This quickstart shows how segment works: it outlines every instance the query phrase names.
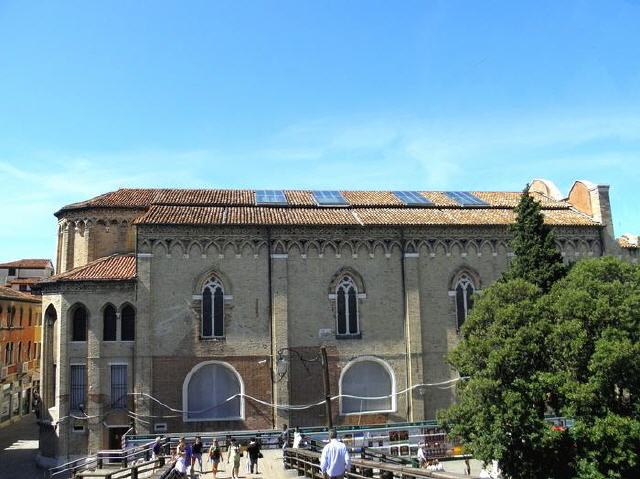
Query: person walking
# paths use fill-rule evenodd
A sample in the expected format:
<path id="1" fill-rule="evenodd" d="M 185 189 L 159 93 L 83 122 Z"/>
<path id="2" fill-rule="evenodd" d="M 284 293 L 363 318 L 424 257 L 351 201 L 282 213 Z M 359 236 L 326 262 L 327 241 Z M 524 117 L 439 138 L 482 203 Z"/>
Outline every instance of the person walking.
<path id="1" fill-rule="evenodd" d="M 199 462 L 200 472 L 201 473 L 203 472 L 202 459 L 202 451 L 203 445 L 200 437 L 196 435 L 195 442 L 192 447 L 192 459 L 191 463 L 192 469 L 192 473 L 195 469 L 196 462 Z"/>
<path id="2" fill-rule="evenodd" d="M 337 440 L 337 433 L 335 429 L 330 429 L 329 434 L 330 441 L 322 450 L 320 461 L 320 469 L 325 479 L 343 479 L 345 471 L 349 470 L 351 463 L 350 457 L 346 446 L 341 442 Z"/>
<path id="3" fill-rule="evenodd" d="M 247 452 L 249 457 L 249 471 L 252 475 L 254 472 L 254 465 L 255 467 L 255 473 L 259 475 L 258 466 L 258 460 L 261 454 L 260 452 L 261 446 L 256 440 L 256 438 L 252 438 L 247 448 Z"/>
<path id="4" fill-rule="evenodd" d="M 227 465 L 232 460 L 232 479 L 238 479 L 239 475 L 240 462 L 242 455 L 240 448 L 235 439 L 236 438 L 232 438 L 229 447 L 228 446 Z"/>
<path id="5" fill-rule="evenodd" d="M 186 475 L 188 468 L 187 457 L 187 453 L 186 449 L 187 447 L 186 442 L 183 436 L 179 441 L 176 450 L 175 459 L 176 459 L 174 467 L 175 470 L 180 477 L 184 477 Z M 189 458 L 189 464 L 190 462 L 190 456 Z"/>
<path id="6" fill-rule="evenodd" d="M 218 470 L 218 466 L 221 460 L 221 450 L 218 441 L 215 439 L 209 449 L 209 459 L 212 465 L 212 471 L 213 479 L 216 479 L 217 474 Z"/>

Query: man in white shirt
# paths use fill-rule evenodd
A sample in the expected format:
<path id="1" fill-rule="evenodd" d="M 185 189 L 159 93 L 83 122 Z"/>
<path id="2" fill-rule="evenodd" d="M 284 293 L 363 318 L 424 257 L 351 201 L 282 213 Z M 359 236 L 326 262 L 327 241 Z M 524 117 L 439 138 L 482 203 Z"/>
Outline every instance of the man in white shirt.
<path id="1" fill-rule="evenodd" d="M 321 472 L 325 478 L 332 479 L 343 479 L 345 471 L 350 469 L 350 457 L 347 449 L 345 445 L 337 440 L 337 433 L 335 429 L 331 429 L 329 432 L 330 442 L 323 448 L 320 461 L 320 466 Z"/>

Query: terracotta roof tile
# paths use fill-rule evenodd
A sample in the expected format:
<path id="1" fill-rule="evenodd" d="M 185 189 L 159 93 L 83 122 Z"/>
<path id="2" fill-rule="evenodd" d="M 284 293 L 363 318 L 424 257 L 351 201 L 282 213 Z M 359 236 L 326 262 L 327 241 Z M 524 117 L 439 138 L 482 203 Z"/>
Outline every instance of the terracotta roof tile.
<path id="1" fill-rule="evenodd" d="M 89 208 L 146 208 L 152 203 L 154 198 L 166 190 L 158 189 L 121 189 L 101 195 L 88 200 L 71 204 L 65 206 L 55 213 L 57 215 L 65 211 Z"/>
<path id="2" fill-rule="evenodd" d="M 23 284 L 34 284 L 41 281 L 44 278 L 38 277 L 28 277 L 26 278 L 18 278 L 10 280 L 10 284 L 18 284 L 16 285 Z"/>
<path id="3" fill-rule="evenodd" d="M 121 281 L 134 279 L 136 275 L 136 259 L 134 254 L 119 254 L 101 258 L 79 267 L 51 277 L 40 282 L 43 283 L 74 281 Z"/>
<path id="4" fill-rule="evenodd" d="M 47 259 L 23 259 L 15 261 L 0 264 L 0 268 L 17 268 L 42 269 L 47 268 L 52 266 L 51 260 Z"/>
<path id="5" fill-rule="evenodd" d="M 247 190 L 211 189 L 174 189 L 170 190 L 164 190 L 155 197 L 153 204 L 174 205 L 214 206 L 221 205 L 255 205 L 255 195 L 253 191 Z"/>
<path id="6" fill-rule="evenodd" d="M 284 192 L 289 204 L 304 206 L 315 206 L 316 203 L 310 191 L 294 190 L 285 190 Z"/>
<path id="7" fill-rule="evenodd" d="M 403 206 L 403 203 L 395 197 L 392 192 L 382 191 L 344 191 L 342 193 L 348 203 L 353 206 Z"/>
<path id="8" fill-rule="evenodd" d="M 136 224 L 222 225 L 226 224 L 249 225 L 392 225 L 507 225 L 514 222 L 515 214 L 511 208 L 476 208 L 472 209 L 456 208 L 324 208 L 311 207 L 303 208 L 279 207 L 227 207 L 173 206 L 152 206 L 147 213 L 136 220 Z M 545 220 L 549 225 L 582 225 L 587 226 L 597 224 L 588 217 L 574 210 L 544 210 Z"/>
<path id="9" fill-rule="evenodd" d="M 636 249 L 640 248 L 640 236 L 635 235 L 626 234 L 619 238 L 618 237 L 618 242 L 619 246 L 625 249 Z"/>
<path id="10" fill-rule="evenodd" d="M 0 299 L 14 301 L 26 301 L 34 303 L 41 303 L 41 298 L 32 295 L 28 293 L 24 293 L 5 286 L 0 286 Z"/>

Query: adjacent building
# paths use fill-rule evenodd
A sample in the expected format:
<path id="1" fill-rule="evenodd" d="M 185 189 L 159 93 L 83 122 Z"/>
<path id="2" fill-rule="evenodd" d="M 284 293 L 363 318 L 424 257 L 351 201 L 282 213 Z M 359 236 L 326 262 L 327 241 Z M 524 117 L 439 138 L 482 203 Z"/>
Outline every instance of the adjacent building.
<path id="1" fill-rule="evenodd" d="M 43 279 L 50 277 L 54 271 L 52 262 L 48 259 L 23 259 L 19 260 L 0 264 L 0 285 L 4 285 L 21 292 L 31 292 L 32 286 Z"/>
<path id="2" fill-rule="evenodd" d="M 458 343 L 458 332 L 472 306 L 472 297 L 500 277 L 510 260 L 509 231 L 521 192 L 487 192 L 120 189 L 58 210 L 58 274 L 40 283 L 43 301 L 44 335 L 42 396 L 49 415 L 42 429 L 41 447 L 44 455 L 65 457 L 113 446 L 133 418 L 139 432 L 176 432 L 271 428 L 286 424 L 315 425 L 326 422 L 319 347 L 327 347 L 331 394 L 341 396 L 332 403 L 336 424 L 357 424 L 430 419 L 455 399 L 449 382 L 457 378 L 444 357 Z M 554 228 L 558 247 L 568 262 L 605 255 L 627 256 L 614 237 L 607 186 L 578 180 L 566 196 L 547 180 L 533 180 L 528 193 L 541 202 L 546 223 Z"/>
<path id="3" fill-rule="evenodd" d="M 0 286 L 0 428 L 23 417 L 22 416 L 31 412 L 34 395 L 39 389 L 40 379 L 40 370 L 39 365 L 41 354 L 41 298 L 29 294 L 20 292 L 4 286 Z"/>

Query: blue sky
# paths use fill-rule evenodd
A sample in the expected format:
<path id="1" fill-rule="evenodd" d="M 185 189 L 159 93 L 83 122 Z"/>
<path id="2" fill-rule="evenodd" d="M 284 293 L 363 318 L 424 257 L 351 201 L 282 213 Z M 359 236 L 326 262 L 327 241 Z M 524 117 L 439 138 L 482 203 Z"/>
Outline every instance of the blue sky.
<path id="1" fill-rule="evenodd" d="M 610 184 L 616 234 L 640 233 L 640 214 L 635 206 L 640 170 L 640 1 L 399 1 L 227 1 L 180 2 L 176 1 L 34 2 L 0 0 L 0 180 L 3 192 L 0 210 L 5 228 L 0 229 L 0 261 L 26 257 L 54 257 L 56 222 L 52 214 L 60 206 L 125 186 L 457 190 L 520 190 L 531 177 L 550 178 L 566 193 L 576 178 Z"/>

